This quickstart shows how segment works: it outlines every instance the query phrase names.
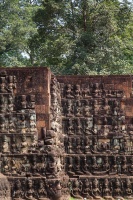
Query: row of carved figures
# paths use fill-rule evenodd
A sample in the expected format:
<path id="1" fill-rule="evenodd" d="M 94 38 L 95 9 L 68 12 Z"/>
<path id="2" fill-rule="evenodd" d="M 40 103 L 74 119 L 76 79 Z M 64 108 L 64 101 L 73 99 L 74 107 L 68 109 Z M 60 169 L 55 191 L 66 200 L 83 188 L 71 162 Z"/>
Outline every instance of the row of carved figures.
<path id="1" fill-rule="evenodd" d="M 57 136 L 54 131 L 50 130 L 49 130 L 47 135 L 44 135 L 44 138 L 39 140 L 38 141 L 38 136 L 35 134 L 27 134 L 29 135 L 24 134 L 20 135 L 18 134 L 14 134 L 9 136 L 8 134 L 6 135 L 2 134 L 0 138 L 1 138 L 0 148 L 0 152 L 3 154 L 19 154 L 38 153 L 46 153 L 44 154 L 53 153 L 51 152 L 55 153 L 57 149 L 59 153 L 62 149 L 62 152 L 64 152 L 63 142 L 60 142 L 59 138 L 55 136 Z"/>
<path id="2" fill-rule="evenodd" d="M 68 84 L 67 85 L 63 87 L 63 86 L 61 87 L 62 97 L 63 98 L 67 98 L 71 99 L 75 98 L 80 99 L 84 98 L 88 98 L 92 97 L 92 96 L 96 98 L 99 97 L 104 97 L 117 98 L 115 97 L 120 98 L 122 98 L 124 96 L 124 92 L 121 90 L 108 90 L 104 89 L 104 85 L 103 84 L 95 83 L 91 83 L 89 84 L 85 87 L 81 88 L 82 87 L 78 84 L 74 85 Z"/>
<path id="3" fill-rule="evenodd" d="M 96 179 L 85 179 L 79 180 L 75 179 L 69 181 L 69 186 L 70 192 L 73 197 L 77 199 L 81 199 L 86 198 L 90 200 L 97 199 L 102 200 L 102 197 L 106 199 L 110 198 L 111 200 L 115 199 L 119 199 L 119 198 L 124 200 L 124 198 L 131 199 L 133 198 L 133 186 L 132 179 L 127 178 L 125 179 L 116 178 L 112 179 L 104 178 L 106 179 L 100 179 L 94 178 Z M 47 198 L 57 199 L 57 200 L 61 198 L 64 194 L 68 193 L 68 190 L 61 184 L 59 180 L 48 182 L 41 179 L 39 180 L 31 180 L 33 179 L 21 180 L 21 182 L 18 178 L 18 180 L 16 180 L 12 187 L 12 195 L 14 200 L 22 199 L 26 199 L 33 200 L 37 199 L 41 200 Z"/>
<path id="4" fill-rule="evenodd" d="M 107 140 L 109 141 L 102 141 L 96 138 L 92 138 L 87 136 L 84 137 L 82 136 L 80 137 L 68 137 L 70 138 L 65 137 L 64 140 L 65 152 L 69 154 L 102 154 L 114 154 L 118 153 L 122 154 L 128 154 L 133 153 L 133 139 L 129 137 L 130 138 L 122 137 L 118 138 L 116 137 L 109 139 Z"/>
<path id="5" fill-rule="evenodd" d="M 18 110 L 23 109 L 21 110 L 26 109 L 30 109 L 28 108 L 33 109 L 35 108 L 35 95 L 20 95 L 18 96 L 17 96 L 15 100 L 17 101 L 15 102 L 16 104 L 17 109 L 20 109 Z"/>
<path id="6" fill-rule="evenodd" d="M 41 177 L 54 178 L 58 176 L 58 173 L 60 173 L 64 167 L 63 164 L 63 158 L 59 157 L 57 157 L 46 155 L 32 155 L 30 154 L 29 156 L 23 155 L 23 158 L 22 156 L 16 157 L 5 156 L 1 158 L 1 171 L 4 175 L 9 176 L 19 176 L 23 177 L 28 176 Z"/>
<path id="7" fill-rule="evenodd" d="M 39 152 L 39 148 L 42 148 L 39 145 L 37 138 L 37 136 L 33 134 L 33 135 L 26 136 L 25 134 L 21 135 L 12 135 L 9 137 L 5 136 L 7 135 L 2 134 L 0 148 L 1 153 L 6 154 L 17 154 L 15 153 L 19 154 L 19 153 L 21 154 L 28 153 L 32 152 L 31 153 Z"/>
<path id="8" fill-rule="evenodd" d="M 9 95 L 5 94 L 7 95 L 0 94 L 0 113 L 4 113 L 9 112 L 7 113 L 12 112 L 13 112 L 15 104 L 14 106 L 14 98 L 12 94 L 7 94 Z"/>
<path id="9" fill-rule="evenodd" d="M 23 113 L 12 114 L 8 115 L 0 115 L 0 133 L 21 133 L 32 132 L 36 132 L 36 115 L 34 111 L 28 109 L 27 112 Z"/>
<path id="10" fill-rule="evenodd" d="M 67 188 L 62 187 L 60 180 L 54 180 L 49 182 L 43 179 L 38 179 L 34 180 L 30 179 L 22 180 L 19 179 L 15 181 L 14 182 L 12 185 L 12 194 L 13 200 L 18 200 L 22 199 L 29 200 L 38 200 L 53 199 L 53 200 L 57 199 L 57 200 L 61 198 L 67 191 L 67 193 L 69 192 Z"/>
<path id="11" fill-rule="evenodd" d="M 16 84 L 17 80 L 16 82 L 16 76 L 11 76 L 13 75 L 7 76 L 6 72 L 3 72 L 3 74 L 0 74 L 0 93 L 13 93 L 14 89 L 16 89 Z"/>
<path id="12" fill-rule="evenodd" d="M 127 126 L 125 124 L 125 117 L 123 116 L 116 119 L 117 118 L 92 118 L 94 117 L 88 118 L 81 118 L 83 119 L 75 118 L 67 119 L 63 120 L 63 131 L 65 134 L 72 135 L 74 134 L 79 135 L 84 135 L 82 134 L 89 135 L 95 135 L 95 134 L 107 136 L 109 134 L 113 132 L 115 133 L 115 132 L 119 131 L 119 133 L 124 134 L 126 130 L 127 131 L 130 131 L 130 127 L 129 126 L 127 130 Z M 111 124 L 106 124 L 109 122 Z"/>
<path id="13" fill-rule="evenodd" d="M 106 200 L 111 199 L 109 200 L 119 199 L 124 200 L 124 198 L 127 199 L 133 199 L 133 179 L 128 178 L 124 179 L 117 178 L 111 179 L 106 178 L 104 179 L 100 179 L 94 178 L 96 179 L 92 179 L 76 180 L 78 179 L 71 180 L 70 185 L 71 194 L 74 198 L 79 199 L 87 198 L 87 199 L 91 200 L 95 199 L 102 200 L 104 197 Z"/>
<path id="14" fill-rule="evenodd" d="M 0 94 L 0 113 L 6 113 L 15 111 L 16 109 L 20 110 L 21 109 L 34 109 L 35 107 L 35 95 L 26 95 L 28 96 L 24 95 L 18 96 L 16 97 L 9 93 L 10 94 L 4 94 L 6 95 Z"/>
<path id="15" fill-rule="evenodd" d="M 63 101 L 62 100 L 63 115 L 69 117 L 74 116 L 78 117 L 87 116 L 102 114 L 107 115 L 112 115 L 117 116 L 122 114 L 123 112 L 122 108 L 121 110 L 121 105 L 120 101 L 115 99 L 116 100 L 101 99 L 101 101 L 93 100 L 87 101 L 89 100 L 69 100 L 71 99 Z"/>
<path id="16" fill-rule="evenodd" d="M 109 174 L 110 175 L 123 174 L 133 176 L 133 159 L 132 157 L 120 156 L 117 157 L 113 156 L 110 157 L 106 156 L 87 156 L 83 155 L 83 156 L 70 156 L 66 158 L 65 163 L 65 167 L 67 172 L 70 176 L 81 175 L 85 174 L 88 175 L 99 175 L 101 176 Z"/>

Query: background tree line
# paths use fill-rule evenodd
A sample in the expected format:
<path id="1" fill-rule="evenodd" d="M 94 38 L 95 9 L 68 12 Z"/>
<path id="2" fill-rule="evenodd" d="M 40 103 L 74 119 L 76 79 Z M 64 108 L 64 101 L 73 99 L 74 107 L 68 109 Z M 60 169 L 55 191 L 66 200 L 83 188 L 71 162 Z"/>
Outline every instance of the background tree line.
<path id="1" fill-rule="evenodd" d="M 6 66 L 10 67 L 15 66 L 21 67 L 26 66 L 48 66 L 56 74 L 124 74 L 133 73 L 133 4 L 132 0 L 63 0 L 0 0 L 0 15 L 1 19 L 0 28 L 0 66 Z"/>

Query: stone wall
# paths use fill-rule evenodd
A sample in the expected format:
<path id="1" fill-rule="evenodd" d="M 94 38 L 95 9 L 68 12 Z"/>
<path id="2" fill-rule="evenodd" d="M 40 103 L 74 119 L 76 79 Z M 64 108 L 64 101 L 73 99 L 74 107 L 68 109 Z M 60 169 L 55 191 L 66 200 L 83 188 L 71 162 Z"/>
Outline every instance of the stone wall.
<path id="1" fill-rule="evenodd" d="M 62 116 L 62 121 L 63 133 L 65 136 L 65 150 L 66 154 L 65 159 L 65 169 L 70 179 L 71 190 L 70 191 L 72 196 L 78 199 L 86 198 L 87 199 L 133 199 L 133 131 L 133 114 L 132 109 L 133 109 L 132 86 L 132 76 L 57 76 L 57 79 L 61 86 Z"/>
<path id="2" fill-rule="evenodd" d="M 133 101 L 132 76 L 54 76 L 47 68 L 39 67 L 34 68 L 0 68 L 0 133 L 1 173 L 7 178 L 10 183 L 10 192 L 6 192 L 15 200 L 24 199 L 37 199 L 43 200 L 47 199 L 58 200 L 68 200 L 70 195 L 77 199 L 107 199 L 133 199 Z"/>
<path id="3" fill-rule="evenodd" d="M 1 164 L 1 172 L 6 179 L 7 178 L 10 184 L 4 184 L 3 179 L 0 179 L 0 186 L 3 185 L 0 189 L 1 193 L 1 198 L 3 200 L 8 197 L 15 200 L 26 199 L 42 199 L 40 200 L 51 199 L 55 200 L 58 199 L 67 200 L 69 197 L 69 190 L 67 186 L 68 182 L 68 177 L 65 173 L 64 168 L 64 138 L 62 137 L 61 118 L 61 110 L 60 112 L 61 101 L 53 95 L 52 88 L 54 88 L 56 93 L 60 90 L 56 80 L 51 79 L 51 72 L 46 68 L 13 68 L 11 69 L 0 69 L 0 142 Z M 58 115 L 54 107 L 55 103 L 58 110 Z M 4 199 L 3 191 L 5 195 Z"/>

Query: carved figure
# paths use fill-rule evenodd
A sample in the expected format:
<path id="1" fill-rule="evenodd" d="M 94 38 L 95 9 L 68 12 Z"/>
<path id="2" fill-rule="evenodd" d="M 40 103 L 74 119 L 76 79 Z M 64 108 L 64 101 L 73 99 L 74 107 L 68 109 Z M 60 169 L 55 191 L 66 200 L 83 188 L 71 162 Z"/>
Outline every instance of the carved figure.
<path id="1" fill-rule="evenodd" d="M 109 125 L 103 125 L 101 129 L 102 134 L 100 135 L 102 135 L 106 138 L 108 135 L 110 131 L 110 129 Z"/>
<path id="2" fill-rule="evenodd" d="M 33 109 L 35 108 L 35 95 L 29 95 L 29 97 L 28 108 Z"/>
<path id="3" fill-rule="evenodd" d="M 85 117 L 89 117 L 91 114 L 91 110 L 92 108 L 90 104 L 90 101 L 86 100 L 85 100 L 84 104 L 84 108 L 83 109 L 84 115 Z"/>
<path id="4" fill-rule="evenodd" d="M 103 153 L 109 153 L 110 154 L 111 153 L 110 148 L 110 143 L 105 141 L 106 142 L 101 142 L 100 145 L 100 151 Z"/>
<path id="5" fill-rule="evenodd" d="M 30 178 L 27 182 L 27 190 L 25 194 L 25 196 L 26 200 L 35 200 L 34 195 L 35 191 L 34 193 L 33 184 L 33 183 L 31 179 Z"/>
<path id="6" fill-rule="evenodd" d="M 121 147 L 120 146 L 119 140 L 116 138 L 114 138 L 113 141 L 113 150 L 115 153 L 119 153 Z"/>
<path id="7" fill-rule="evenodd" d="M 27 108 L 27 104 L 26 95 L 21 95 L 20 98 L 20 102 L 21 108 L 22 110 Z"/>
<path id="8" fill-rule="evenodd" d="M 9 146 L 9 143 L 7 138 L 4 134 L 3 140 L 2 149 L 2 153 L 5 153 L 3 154 L 8 153 L 10 152 Z"/>
<path id="9" fill-rule="evenodd" d="M 76 138 L 76 145 L 75 150 L 77 154 L 83 153 L 81 151 L 81 143 L 80 138 Z"/>
<path id="10" fill-rule="evenodd" d="M 127 174 L 128 171 L 127 160 L 126 156 L 123 156 L 122 159 L 121 170 L 122 174 Z"/>
<path id="11" fill-rule="evenodd" d="M 131 162 L 129 166 L 129 171 L 131 174 L 132 176 L 133 174 L 133 156 L 132 158 L 131 156 L 130 161 Z"/>
<path id="12" fill-rule="evenodd" d="M 68 121 L 68 135 L 73 135 L 74 133 L 74 125 L 72 120 L 70 118 Z"/>
<path id="13" fill-rule="evenodd" d="M 45 186 L 43 180 L 40 180 L 39 183 L 38 193 L 37 191 L 38 195 L 38 199 L 41 200 L 47 200 L 47 193 L 45 189 Z"/>
<path id="14" fill-rule="evenodd" d="M 79 100 L 76 102 L 75 113 L 76 118 L 77 117 L 81 117 L 82 115 L 82 105 L 80 101 Z"/>
<path id="15" fill-rule="evenodd" d="M 9 95 L 8 100 L 8 112 L 13 112 L 14 108 L 14 100 L 12 95 Z"/>
<path id="16" fill-rule="evenodd" d="M 96 153 L 97 154 L 99 150 L 98 143 L 96 138 L 93 138 L 93 144 L 91 148 L 92 153 Z"/>
<path id="17" fill-rule="evenodd" d="M 21 153 L 27 153 L 28 149 L 28 144 L 26 140 L 26 136 L 24 135 L 22 135 L 21 149 Z"/>
<path id="18" fill-rule="evenodd" d="M 12 153 L 18 153 L 19 151 L 16 139 L 16 137 L 17 136 L 13 135 L 12 136 L 11 149 Z"/>
<path id="19" fill-rule="evenodd" d="M 38 143 L 37 136 L 35 135 L 31 135 L 31 144 L 29 150 L 29 152 L 36 153 L 38 152 L 37 147 L 38 149 Z"/>
<path id="20" fill-rule="evenodd" d="M 78 84 L 75 85 L 74 94 L 75 98 L 79 99 L 81 96 L 81 92 L 80 85 Z"/>
<path id="21" fill-rule="evenodd" d="M 93 187 L 91 188 L 92 192 L 92 194 L 95 199 L 102 200 L 101 196 L 101 192 L 99 188 L 99 181 L 95 178 L 93 182 Z"/>
<path id="22" fill-rule="evenodd" d="M 33 177 L 34 176 L 40 176 L 39 172 L 38 174 L 38 170 L 37 159 L 35 155 L 33 157 L 31 168 Z"/>
<path id="23" fill-rule="evenodd" d="M 86 157 L 85 155 L 82 159 L 81 168 L 84 173 L 88 175 L 92 174 L 90 172 L 90 167 L 87 163 Z"/>
<path id="24" fill-rule="evenodd" d="M 19 169 L 19 174 L 22 176 L 30 175 L 31 177 L 31 165 L 27 156 L 24 156 L 23 158 L 23 162 L 21 164 L 20 171 Z"/>
<path id="25" fill-rule="evenodd" d="M 111 167 L 110 174 L 117 174 L 118 170 L 117 163 L 115 155 L 113 158 L 113 163 Z"/>
<path id="26" fill-rule="evenodd" d="M 112 188 L 110 187 L 108 179 L 106 179 L 108 178 L 104 179 L 103 188 L 103 198 L 106 200 L 113 200 L 112 195 Z"/>
<path id="27" fill-rule="evenodd" d="M 33 112 L 30 116 L 30 132 L 32 133 L 36 133 L 37 132 L 36 125 L 36 117 L 34 113 Z"/>
<path id="28" fill-rule="evenodd" d="M 107 155 L 104 159 L 103 169 L 105 172 L 109 172 L 110 170 L 110 166 L 108 158 L 108 157 Z"/>
<path id="29" fill-rule="evenodd" d="M 67 84 L 66 89 L 66 98 L 70 98 L 70 99 L 74 98 L 73 93 L 72 85 L 71 84 Z"/>
<path id="30" fill-rule="evenodd" d="M 6 99 L 2 93 L 0 96 L 0 113 L 4 113 L 5 112 L 7 108 L 7 104 Z"/>
<path id="31" fill-rule="evenodd" d="M 67 170 L 68 174 L 73 175 L 75 174 L 73 166 L 73 161 L 72 157 L 68 157 L 67 159 L 68 161 L 66 162 L 68 162 L 67 166 Z"/>
<path id="32" fill-rule="evenodd" d="M 25 115 L 23 113 L 20 117 L 19 124 L 19 129 L 22 134 L 25 134 L 26 132 L 26 122 Z"/>
<path id="33" fill-rule="evenodd" d="M 6 81 L 5 77 L 0 77 L 0 93 L 7 93 L 6 82 Z"/>
<path id="34" fill-rule="evenodd" d="M 72 184 L 72 187 L 71 194 L 74 198 L 78 199 L 82 199 L 83 200 L 83 199 L 80 195 L 81 190 L 79 181 L 78 180 L 74 180 Z"/>
<path id="35" fill-rule="evenodd" d="M 49 160 L 48 164 L 47 162 L 46 171 L 46 175 L 50 177 L 57 177 L 57 166 L 56 157 L 52 156 L 51 155 L 51 160 Z"/>
<path id="36" fill-rule="evenodd" d="M 72 152 L 73 154 L 74 150 L 72 144 L 74 145 L 76 143 L 75 138 L 68 138 L 67 152 L 71 154 Z"/>
<path id="37" fill-rule="evenodd" d="M 42 157 L 41 155 L 41 161 L 39 165 L 39 172 L 44 176 L 46 176 L 45 171 L 46 173 L 46 166 L 47 162 L 46 164 L 46 158 L 44 154 Z"/>
<path id="38" fill-rule="evenodd" d="M 22 188 L 20 180 L 17 180 L 15 183 L 15 187 L 13 193 L 13 200 L 23 200 L 22 197 L 23 191 L 22 193 L 22 189 L 21 186 Z"/>
<path id="39" fill-rule="evenodd" d="M 15 80 L 14 76 L 9 75 L 8 78 L 8 92 L 14 93 L 13 92 L 13 91 L 16 87 L 16 84 L 14 82 L 14 78 Z"/>
<path id="40" fill-rule="evenodd" d="M 90 140 L 87 135 L 84 140 L 84 151 L 85 149 L 84 153 L 86 154 L 90 154 L 91 153 L 90 146 Z"/>
<path id="41" fill-rule="evenodd" d="M 92 131 L 93 135 L 97 135 L 98 133 L 98 125 L 96 124 L 94 124 L 93 129 Z"/>
<path id="42" fill-rule="evenodd" d="M 11 115 L 10 115 L 8 120 L 9 132 L 10 133 L 15 133 L 16 132 L 15 128 L 16 128 L 13 116 Z"/>
<path id="43" fill-rule="evenodd" d="M 76 135 L 81 135 L 83 130 L 82 125 L 82 124 L 79 118 L 78 118 L 76 122 L 76 128 L 75 126 Z"/>
<path id="44" fill-rule="evenodd" d="M 66 116 L 68 117 L 72 117 L 74 113 L 73 108 L 72 101 L 71 100 L 67 100 L 66 104 L 67 108 L 67 111 Z"/>
<path id="45" fill-rule="evenodd" d="M 82 176 L 83 172 L 81 170 L 80 158 L 81 157 L 77 156 L 75 158 L 74 166 L 73 166 L 75 173 L 80 175 L 81 174 Z"/>
<path id="46" fill-rule="evenodd" d="M 114 102 L 114 104 L 113 111 L 114 115 L 118 115 L 120 110 L 119 103 L 116 99 Z"/>
<path id="47" fill-rule="evenodd" d="M 59 200 L 61 199 L 62 195 L 62 188 L 61 184 L 59 180 L 57 180 L 51 185 L 53 186 L 49 187 L 50 196 L 52 196 L 52 199 Z"/>
<path id="48" fill-rule="evenodd" d="M 15 159 L 12 159 L 11 162 L 11 172 L 12 176 L 18 175 L 17 174 L 17 169 Z"/>
<path id="49" fill-rule="evenodd" d="M 85 179 L 83 185 L 82 190 L 82 194 L 84 198 L 91 200 L 92 199 L 93 200 L 93 198 L 94 197 L 90 196 L 91 190 L 90 186 L 89 181 L 88 179 Z"/>
<path id="50" fill-rule="evenodd" d="M 97 115 L 98 115 L 99 109 L 98 100 L 96 99 L 94 99 L 93 104 L 94 114 Z"/>
<path id="51" fill-rule="evenodd" d="M 87 135 L 91 135 L 93 133 L 91 132 L 93 125 L 93 119 L 94 118 L 90 117 L 86 119 L 85 122 L 85 134 Z"/>
<path id="52" fill-rule="evenodd" d="M 113 193 L 114 198 L 121 199 L 123 199 L 124 200 L 121 195 L 122 195 L 122 191 L 121 184 L 118 178 L 116 178 L 115 181 L 115 186 L 113 191 L 114 195 Z"/>
<path id="53" fill-rule="evenodd" d="M 104 106 L 105 113 L 108 115 L 111 114 L 111 108 L 109 104 L 108 99 L 105 99 Z"/>
<path id="54" fill-rule="evenodd" d="M 82 92 L 82 94 L 84 98 L 88 98 L 91 97 L 91 89 L 89 84 L 88 83 L 88 87 L 85 87 Z"/>
<path id="55" fill-rule="evenodd" d="M 3 133 L 7 133 L 7 123 L 5 117 L 2 115 L 0 115 L 0 132 Z"/>
<path id="56" fill-rule="evenodd" d="M 95 83 L 93 86 L 93 93 L 94 97 L 100 97 L 101 95 L 101 90 L 99 88 L 99 83 Z"/>
<path id="57" fill-rule="evenodd" d="M 124 137 L 122 142 L 121 145 L 122 145 L 120 150 L 126 154 L 128 153 L 128 141 L 126 137 Z"/>
<path id="58" fill-rule="evenodd" d="M 3 174 L 8 176 L 11 175 L 10 170 L 10 163 L 8 158 L 7 157 L 3 157 Z"/>
<path id="59" fill-rule="evenodd" d="M 97 171 L 99 171 L 99 164 L 97 163 L 97 159 L 94 155 L 92 158 L 93 163 L 92 166 L 92 172 L 95 173 Z"/>
<path id="60" fill-rule="evenodd" d="M 132 184 L 129 178 L 127 178 L 126 181 L 126 186 L 125 193 L 125 197 L 128 199 L 133 199 L 133 193 Z"/>

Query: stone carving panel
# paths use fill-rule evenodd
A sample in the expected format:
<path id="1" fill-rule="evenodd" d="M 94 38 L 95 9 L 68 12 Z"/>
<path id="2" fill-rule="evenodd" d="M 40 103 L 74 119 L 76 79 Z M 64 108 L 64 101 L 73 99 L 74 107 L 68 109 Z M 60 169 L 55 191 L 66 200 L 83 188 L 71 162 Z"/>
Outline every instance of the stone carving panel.
<path id="1" fill-rule="evenodd" d="M 120 81 L 120 77 L 87 76 L 85 77 L 80 76 L 56 77 L 46 70 L 41 68 L 42 72 L 37 69 L 31 70 L 31 75 L 24 70 L 24 74 L 18 70 L 0 70 L 0 152 L 1 156 L 0 161 L 1 176 L 0 183 L 0 198 L 18 200 L 22 199 L 33 200 L 68 200 L 71 196 L 76 199 L 85 199 L 92 200 L 96 199 L 103 200 L 133 199 L 133 144 L 132 89 L 127 87 L 132 85 L 132 77 L 125 76 L 123 84 Z M 40 80 L 44 80 L 42 85 Z"/>
<path id="2" fill-rule="evenodd" d="M 69 185 L 72 196 L 77 199 L 84 199 L 82 198 L 91 199 L 133 199 L 133 193 L 132 162 L 132 138 L 131 125 L 128 127 L 125 111 L 122 106 L 125 96 L 124 91 L 105 87 L 104 83 L 94 82 L 90 82 L 87 84 L 68 84 L 62 83 L 59 76 L 59 80 L 61 83 L 62 99 L 62 122 L 63 132 L 65 136 L 64 143 L 66 155 L 65 158 L 65 170 L 70 177 L 70 181 Z"/>

